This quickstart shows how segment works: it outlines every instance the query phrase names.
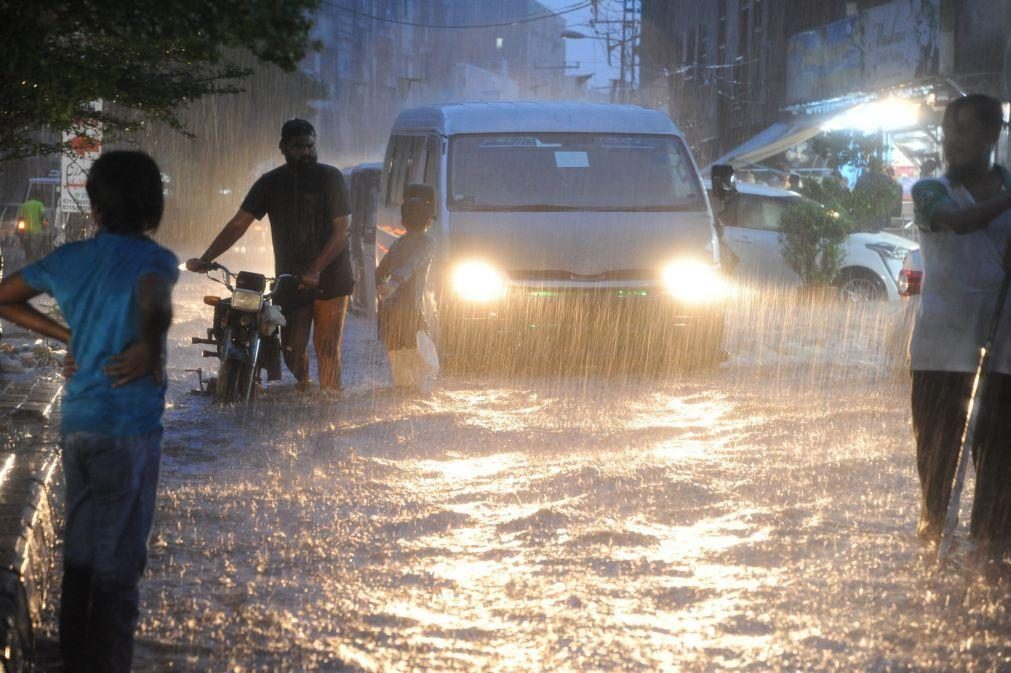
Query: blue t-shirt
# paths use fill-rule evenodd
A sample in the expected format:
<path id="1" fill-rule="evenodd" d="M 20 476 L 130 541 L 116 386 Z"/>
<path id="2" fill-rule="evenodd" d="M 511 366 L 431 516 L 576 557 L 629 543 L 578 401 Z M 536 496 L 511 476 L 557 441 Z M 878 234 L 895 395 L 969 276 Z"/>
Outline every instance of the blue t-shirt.
<path id="1" fill-rule="evenodd" d="M 164 407 L 165 383 L 159 384 L 151 374 L 117 388 L 103 371 L 109 358 L 140 338 L 137 282 L 143 276 L 157 273 L 173 284 L 178 280 L 178 261 L 174 254 L 145 236 L 101 233 L 95 238 L 62 246 L 44 258 L 22 269 L 22 276 L 30 287 L 49 294 L 56 300 L 71 330 L 71 351 L 79 368 L 66 385 L 62 407 L 62 433 L 89 432 L 120 436 L 140 434 L 159 428 Z"/>

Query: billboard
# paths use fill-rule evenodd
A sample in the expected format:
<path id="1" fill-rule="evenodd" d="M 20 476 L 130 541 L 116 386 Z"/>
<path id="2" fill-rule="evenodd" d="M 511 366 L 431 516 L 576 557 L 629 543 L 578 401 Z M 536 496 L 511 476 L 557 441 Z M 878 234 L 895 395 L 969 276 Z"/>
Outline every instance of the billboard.
<path id="1" fill-rule="evenodd" d="M 939 50 L 938 43 L 940 0 L 894 0 L 816 29 L 795 35 L 788 42 L 787 67 L 787 97 L 789 104 L 829 99 L 861 91 L 867 91 L 914 82 L 919 79 L 939 73 Z"/>
<path id="2" fill-rule="evenodd" d="M 82 125 L 63 133 L 63 142 L 68 148 L 61 156 L 61 190 L 60 209 L 65 216 L 74 213 L 88 214 L 90 210 L 90 203 L 85 189 L 87 174 L 92 164 L 101 152 L 102 130 L 100 125 Z M 91 105 L 95 111 L 102 111 L 102 101 L 97 101 Z"/>

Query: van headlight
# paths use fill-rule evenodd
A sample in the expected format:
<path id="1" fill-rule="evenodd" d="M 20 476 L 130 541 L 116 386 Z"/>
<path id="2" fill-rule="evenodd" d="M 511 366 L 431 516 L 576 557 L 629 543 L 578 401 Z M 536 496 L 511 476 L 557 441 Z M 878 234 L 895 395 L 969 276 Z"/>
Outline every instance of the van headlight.
<path id="1" fill-rule="evenodd" d="M 460 264 L 455 267 L 452 274 L 452 284 L 455 294 L 464 300 L 478 302 L 487 302 L 499 299 L 505 294 L 506 284 L 504 275 L 492 266 L 484 262 L 478 261 L 469 261 Z"/>
<path id="2" fill-rule="evenodd" d="M 686 258 L 672 262 L 665 267 L 662 272 L 662 280 L 668 292 L 677 299 L 688 303 L 699 304 L 718 300 L 727 296 L 728 290 L 726 282 L 714 266 L 697 259 Z"/>

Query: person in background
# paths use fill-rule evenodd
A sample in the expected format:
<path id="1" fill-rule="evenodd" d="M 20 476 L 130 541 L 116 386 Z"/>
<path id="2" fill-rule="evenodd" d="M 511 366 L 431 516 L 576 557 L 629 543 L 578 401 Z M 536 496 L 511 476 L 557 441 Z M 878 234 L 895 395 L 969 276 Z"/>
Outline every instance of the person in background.
<path id="1" fill-rule="evenodd" d="M 48 224 L 46 217 L 44 204 L 36 199 L 29 199 L 19 207 L 17 217 L 22 246 L 25 254 L 25 260 L 31 262 L 42 253 L 42 245 L 41 241 L 43 233 Z M 20 224 L 25 223 L 22 231 Z"/>
<path id="2" fill-rule="evenodd" d="M 795 173 L 790 173 L 788 177 L 787 189 L 794 191 L 800 191 L 802 188 L 801 179 L 799 175 Z"/>
<path id="3" fill-rule="evenodd" d="M 377 293 L 379 297 L 380 337 L 388 351 L 392 379 L 394 387 L 415 387 L 423 394 L 429 394 L 439 370 L 437 351 L 432 336 L 432 327 L 426 318 L 425 296 L 428 271 L 435 251 L 435 240 L 425 232 L 432 222 L 434 196 L 431 189 L 420 185 L 408 185 L 407 192 L 421 195 L 406 198 L 401 207 L 402 221 L 406 233 L 394 242 L 377 267 L 375 274 Z M 421 190 L 427 190 L 427 197 Z"/>
<path id="4" fill-rule="evenodd" d="M 938 167 L 938 160 L 932 156 L 925 159 L 920 165 L 919 176 L 921 179 L 934 177 Z"/>
<path id="5" fill-rule="evenodd" d="M 942 129 L 947 170 L 943 177 L 918 180 L 912 192 L 924 266 L 922 298 L 914 327 L 910 349 L 912 376 L 911 406 L 921 492 L 921 512 L 917 532 L 920 537 L 936 543 L 942 532 L 981 344 L 985 341 L 1003 274 L 1002 259 L 1011 231 L 1011 172 L 991 160 L 1003 125 L 1000 101 L 976 93 L 953 101 L 945 110 Z M 1011 406 L 1011 309 L 1005 307 L 978 422 L 973 449 L 976 472 L 976 486 L 970 526 L 972 536 L 982 550 L 1005 548 L 1011 538 L 1011 414 L 1006 413 Z"/>
<path id="6" fill-rule="evenodd" d="M 84 671 L 129 672 L 138 617 L 138 583 L 147 562 L 147 540 L 153 523 L 162 437 L 161 419 L 165 404 L 165 340 L 172 319 L 171 290 L 178 277 L 176 256 L 146 236 L 158 228 L 163 212 L 162 176 L 155 162 L 142 152 L 114 151 L 100 155 L 89 172 L 86 187 L 98 231 L 94 238 L 65 245 L 0 283 L 0 317 L 48 337 L 70 344 L 67 369 L 69 376 L 62 403 L 61 440 L 66 509 L 63 536 L 64 572 L 59 620 L 61 653 L 66 673 Z M 55 297 L 69 328 L 40 313 L 28 301 L 42 292 Z"/>
<path id="7" fill-rule="evenodd" d="M 300 390 L 307 391 L 311 388 L 308 354 L 308 344 L 311 331 L 318 362 L 319 387 L 322 391 L 333 393 L 341 388 L 341 343 L 345 315 L 354 285 L 349 248 L 349 200 L 343 176 L 338 168 L 317 162 L 315 129 L 307 120 L 291 119 L 282 126 L 279 146 L 286 163 L 262 176 L 255 182 L 236 213 L 201 256 L 187 261 L 186 266 L 192 272 L 208 271 L 211 262 L 231 248 L 246 232 L 254 220 L 269 216 L 276 274 L 290 274 L 300 277 L 300 291 L 274 297 L 288 322 L 281 330 L 282 351 L 286 365 L 295 377 Z"/>

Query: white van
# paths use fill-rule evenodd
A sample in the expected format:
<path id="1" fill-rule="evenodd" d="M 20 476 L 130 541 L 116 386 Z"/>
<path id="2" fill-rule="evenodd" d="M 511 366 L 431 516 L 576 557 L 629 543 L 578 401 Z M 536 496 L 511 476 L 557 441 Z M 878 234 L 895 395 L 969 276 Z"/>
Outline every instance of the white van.
<path id="1" fill-rule="evenodd" d="M 440 314 L 442 348 L 461 342 L 453 337 L 478 328 L 498 333 L 530 333 L 567 323 L 595 327 L 617 326 L 633 333 L 658 335 L 669 342 L 677 331 L 696 356 L 709 359 L 722 352 L 724 285 L 712 212 L 701 177 L 680 131 L 665 114 L 635 106 L 573 103 L 494 102 L 428 106 L 404 110 L 394 122 L 383 165 L 377 219 L 377 260 L 402 231 L 399 211 L 407 184 L 429 184 L 437 195 L 432 233 L 440 242 L 430 279 Z"/>

